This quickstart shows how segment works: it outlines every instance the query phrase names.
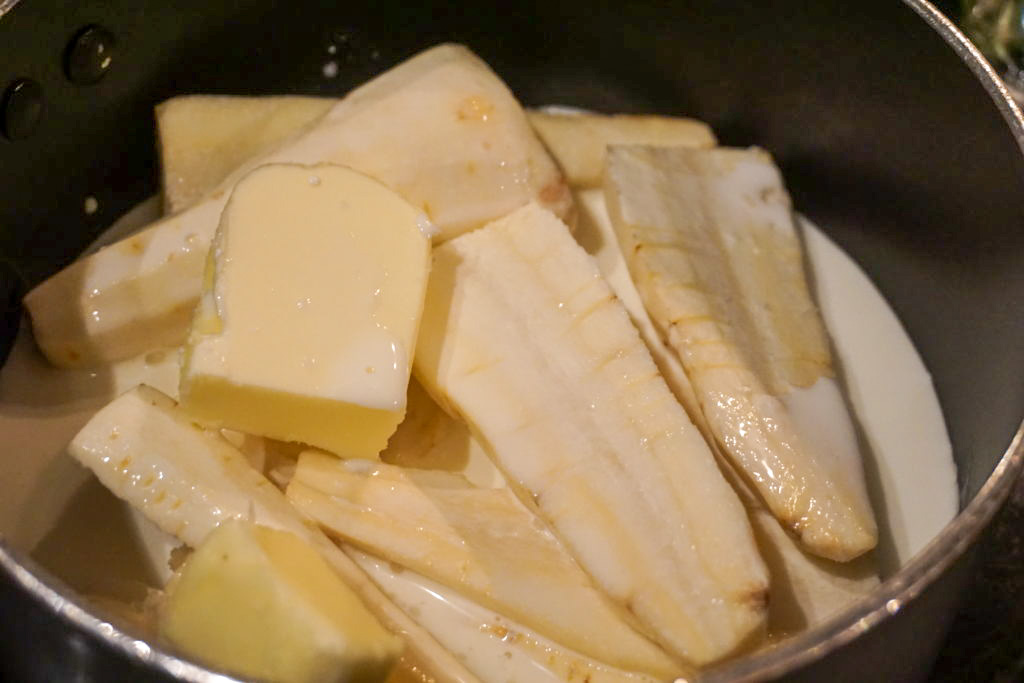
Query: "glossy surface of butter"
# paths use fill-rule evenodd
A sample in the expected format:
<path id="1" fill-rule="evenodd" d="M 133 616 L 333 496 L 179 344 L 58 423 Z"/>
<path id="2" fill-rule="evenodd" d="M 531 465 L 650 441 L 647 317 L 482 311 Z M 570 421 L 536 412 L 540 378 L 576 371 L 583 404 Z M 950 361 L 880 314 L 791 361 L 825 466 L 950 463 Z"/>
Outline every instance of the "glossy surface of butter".
<path id="1" fill-rule="evenodd" d="M 213 666 L 259 680 L 286 683 L 333 681 L 382 681 L 401 653 L 402 641 L 387 631 L 312 547 L 293 534 L 232 519 L 218 526 L 192 555 L 171 587 L 161 618 L 161 633 L 179 648 Z"/>
<path id="2" fill-rule="evenodd" d="M 349 169 L 337 166 L 272 165 L 259 168 L 239 183 L 223 213 L 210 256 L 205 285 L 184 356 L 181 387 L 182 406 L 201 422 L 285 440 L 307 443 L 347 457 L 377 457 L 404 414 L 410 360 L 422 308 L 430 255 L 429 225 L 422 213 L 378 182 Z"/>

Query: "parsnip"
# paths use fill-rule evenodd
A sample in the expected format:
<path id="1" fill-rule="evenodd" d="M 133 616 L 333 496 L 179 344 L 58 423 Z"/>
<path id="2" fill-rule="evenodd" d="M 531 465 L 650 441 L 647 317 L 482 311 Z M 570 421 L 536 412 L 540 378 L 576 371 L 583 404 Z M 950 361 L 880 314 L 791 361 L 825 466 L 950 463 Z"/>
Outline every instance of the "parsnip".
<path id="1" fill-rule="evenodd" d="M 739 473 L 755 488 L 770 510 L 815 554 L 842 562 L 869 551 L 877 543 L 877 530 L 850 421 L 835 383 L 827 334 L 808 292 L 788 196 L 769 156 L 760 150 L 662 148 L 638 146 L 612 146 L 609 153 L 605 190 L 609 213 L 632 276 L 654 323 L 682 362 L 714 437 Z M 835 417 L 829 431 L 816 426 L 810 411 L 801 410 L 809 399 Z"/>
<path id="2" fill-rule="evenodd" d="M 464 417 L 521 497 L 545 519 L 583 568 L 644 632 L 672 653 L 695 665 L 707 664 L 733 652 L 763 629 L 768 579 L 741 505 L 719 472 L 704 441 L 665 384 L 627 316 L 594 265 L 555 215 L 531 204 L 501 220 L 436 248 L 414 368 L 422 384 L 444 405 Z"/>
<path id="3" fill-rule="evenodd" d="M 577 191 L 574 196 L 579 212 L 578 228 L 574 235 L 594 258 L 599 268 L 618 298 L 626 308 L 668 385 L 704 436 L 727 478 L 747 509 L 759 550 L 768 568 L 771 579 L 768 630 L 771 637 L 781 637 L 812 626 L 837 613 L 874 589 L 880 582 L 874 554 L 869 553 L 851 562 L 841 563 L 814 556 L 802 548 L 798 540 L 784 529 L 756 493 L 735 473 L 722 452 L 704 415 L 692 386 L 677 356 L 662 339 L 647 313 L 631 279 L 606 208 L 602 189 Z"/>
<path id="4" fill-rule="evenodd" d="M 250 97 L 205 95 L 184 95 L 168 99 L 155 107 L 156 129 L 160 155 L 162 185 L 165 214 L 177 213 L 196 203 L 219 185 L 234 171 L 250 160 L 272 150 L 321 118 L 338 101 L 332 98 L 289 96 Z"/>

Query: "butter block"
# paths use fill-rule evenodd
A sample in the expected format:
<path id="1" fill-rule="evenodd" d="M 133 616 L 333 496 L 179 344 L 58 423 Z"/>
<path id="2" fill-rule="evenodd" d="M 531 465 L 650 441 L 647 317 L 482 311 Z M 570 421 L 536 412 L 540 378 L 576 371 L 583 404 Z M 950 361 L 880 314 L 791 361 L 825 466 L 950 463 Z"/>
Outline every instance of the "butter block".
<path id="1" fill-rule="evenodd" d="M 291 533 L 232 519 L 218 526 L 192 554 L 171 586 L 160 619 L 160 634 L 184 652 L 212 666 L 253 679 L 275 683 L 383 681 L 402 652 L 402 640 L 385 629 L 312 547 Z"/>
<path id="2" fill-rule="evenodd" d="M 376 458 L 404 415 L 411 360 L 424 299 L 430 256 L 429 223 L 421 212 L 380 183 L 351 169 L 330 165 L 306 166 L 282 164 L 260 167 L 239 182 L 225 208 L 211 249 L 204 288 L 184 353 L 180 390 L 182 407 L 199 422 L 283 440 L 307 443 L 346 457 Z"/>

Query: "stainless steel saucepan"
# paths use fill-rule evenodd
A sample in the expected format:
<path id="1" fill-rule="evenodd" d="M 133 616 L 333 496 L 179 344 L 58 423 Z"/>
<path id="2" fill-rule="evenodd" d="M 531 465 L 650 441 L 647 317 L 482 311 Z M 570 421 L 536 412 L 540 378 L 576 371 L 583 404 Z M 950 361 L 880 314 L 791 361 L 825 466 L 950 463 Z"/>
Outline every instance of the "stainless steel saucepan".
<path id="1" fill-rule="evenodd" d="M 865 269 L 894 308 L 931 371 L 949 430 L 959 475 L 960 514 L 869 597 L 822 625 L 766 651 L 728 662 L 706 673 L 708 680 L 918 681 L 927 675 L 971 573 L 972 549 L 1024 464 L 1024 156 L 1024 118 L 988 66 L 946 17 L 925 0 L 640 2 L 334 2 L 253 0 L 87 0 L 71 3 L 0 1 L 0 193 L 0 281 L 5 299 L 3 347 L 11 345 L 19 320 L 18 302 L 23 291 L 75 258 L 113 219 L 158 189 L 151 110 L 155 102 L 185 92 L 339 94 L 421 48 L 446 40 L 467 43 L 495 68 L 526 105 L 557 103 L 603 111 L 681 113 L 707 120 L 725 144 L 757 144 L 772 151 L 783 171 L 796 204 Z M 217 676 L 137 638 L 130 628 L 93 613 L 80 596 L 42 567 L 0 527 L 0 662 L 0 678 L 7 680 L 218 680 Z M 0 502 L 25 464 L 17 443 L 0 433 Z M 324 70 L 326 44 L 339 46 L 332 78 Z M 31 415 L 33 406 L 0 403 L 7 415 Z M 34 514 L 30 504 L 17 512 L 27 520 Z"/>

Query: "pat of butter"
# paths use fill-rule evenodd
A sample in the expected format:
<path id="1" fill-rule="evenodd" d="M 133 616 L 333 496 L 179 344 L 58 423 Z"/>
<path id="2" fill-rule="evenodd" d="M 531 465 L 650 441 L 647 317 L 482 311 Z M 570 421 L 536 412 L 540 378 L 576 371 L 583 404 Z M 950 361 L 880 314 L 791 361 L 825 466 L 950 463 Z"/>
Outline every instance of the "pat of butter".
<path id="1" fill-rule="evenodd" d="M 279 439 L 310 444 L 346 457 L 376 458 L 403 417 L 412 354 L 423 304 L 430 259 L 429 225 L 422 213 L 379 182 L 348 168 L 330 165 L 304 166 L 283 164 L 259 167 L 240 181 L 225 208 L 211 249 L 204 288 L 184 354 L 180 391 L 182 407 L 200 422 Z"/>
<path id="2" fill-rule="evenodd" d="M 255 679 L 277 683 L 311 683 L 325 681 L 383 681 L 403 650 L 402 640 L 385 629 L 312 547 L 291 533 L 230 519 L 213 530 L 187 561 L 176 580 L 172 580 L 160 618 L 160 634 L 188 654 L 218 668 Z"/>

